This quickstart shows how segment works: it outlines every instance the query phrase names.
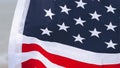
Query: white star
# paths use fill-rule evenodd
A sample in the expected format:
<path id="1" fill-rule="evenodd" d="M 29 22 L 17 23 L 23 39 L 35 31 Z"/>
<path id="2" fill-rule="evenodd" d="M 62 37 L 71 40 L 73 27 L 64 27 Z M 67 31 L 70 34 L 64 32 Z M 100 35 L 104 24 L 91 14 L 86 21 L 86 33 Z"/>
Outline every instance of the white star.
<path id="1" fill-rule="evenodd" d="M 118 44 L 112 42 L 112 40 L 109 41 L 111 42 L 104 42 L 108 45 L 107 48 L 111 48 L 116 49 L 115 46 L 116 45 Z"/>
<path id="2" fill-rule="evenodd" d="M 73 19 L 76 21 L 76 25 L 80 24 L 80 25 L 84 26 L 84 22 L 87 22 L 83 20 L 79 17 L 79 19 Z"/>
<path id="3" fill-rule="evenodd" d="M 107 30 L 111 30 L 115 31 L 115 28 L 118 26 L 112 25 L 111 21 L 109 24 L 110 25 L 105 25 L 107 28 Z"/>
<path id="4" fill-rule="evenodd" d="M 42 35 L 46 35 L 45 34 L 49 36 L 51 35 L 49 34 L 53 32 L 47 29 L 49 28 L 44 28 L 46 29 L 39 29 L 42 30 Z"/>
<path id="5" fill-rule="evenodd" d="M 60 6 L 61 10 L 62 8 L 61 12 L 65 12 L 66 14 L 70 14 L 68 12 L 72 9 L 68 9 L 66 5 L 64 7 Z"/>
<path id="6" fill-rule="evenodd" d="M 65 23 L 64 23 L 61 25 L 57 24 L 58 27 L 59 25 L 59 30 L 63 30 L 67 32 L 67 29 L 71 27 L 65 25 Z"/>
<path id="7" fill-rule="evenodd" d="M 84 6 L 88 3 L 86 3 L 81 0 L 79 1 L 75 1 L 76 4 L 77 2 L 77 7 L 80 7 L 84 9 Z"/>
<path id="8" fill-rule="evenodd" d="M 100 0 L 97 1 L 100 2 Z"/>
<path id="9" fill-rule="evenodd" d="M 117 9 L 115 8 L 113 8 L 110 4 L 108 8 L 108 6 L 104 6 L 107 8 L 107 12 L 109 12 L 116 13 L 113 11 Z"/>
<path id="10" fill-rule="evenodd" d="M 85 38 L 81 37 L 79 33 L 78 36 L 73 36 L 75 39 L 75 43 L 77 41 L 83 43 L 83 40 L 85 40 Z"/>
<path id="11" fill-rule="evenodd" d="M 99 34 L 102 32 L 97 31 L 96 28 L 92 31 L 90 31 L 91 35 L 91 36 L 95 36 L 99 38 Z"/>
<path id="12" fill-rule="evenodd" d="M 96 10 L 94 13 L 90 13 L 90 14 L 92 17 L 92 19 L 95 19 L 99 21 L 99 17 L 102 15 L 97 14 Z"/>
<path id="13" fill-rule="evenodd" d="M 46 15 L 44 16 L 48 17 L 46 16 L 50 17 L 51 20 L 53 15 L 54 16 L 56 14 L 52 13 L 51 9 L 48 10 L 44 9 L 45 13 L 46 11 Z"/>

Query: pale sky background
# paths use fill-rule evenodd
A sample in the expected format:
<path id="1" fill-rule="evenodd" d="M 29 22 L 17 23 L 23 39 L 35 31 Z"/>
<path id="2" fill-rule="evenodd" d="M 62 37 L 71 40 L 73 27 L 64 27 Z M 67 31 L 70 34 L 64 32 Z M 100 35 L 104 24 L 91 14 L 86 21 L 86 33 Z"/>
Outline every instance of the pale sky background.
<path id="1" fill-rule="evenodd" d="M 10 32 L 12 22 L 15 9 L 17 1 L 18 0 L 0 0 L 0 68 L 8 68 L 7 65 L 7 55 L 8 51 L 7 53 L 8 49 L 8 44 Z"/>

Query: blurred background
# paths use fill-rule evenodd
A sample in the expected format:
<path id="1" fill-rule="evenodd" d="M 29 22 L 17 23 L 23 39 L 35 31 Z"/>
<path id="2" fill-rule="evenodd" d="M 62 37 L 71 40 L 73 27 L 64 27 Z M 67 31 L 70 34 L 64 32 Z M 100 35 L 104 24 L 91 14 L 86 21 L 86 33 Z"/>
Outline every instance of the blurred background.
<path id="1" fill-rule="evenodd" d="M 10 32 L 12 22 L 15 9 L 17 1 L 18 0 L 0 0 L 0 68 L 8 68 L 7 58 L 8 54 L 7 56 L 8 52 L 8 44 Z"/>

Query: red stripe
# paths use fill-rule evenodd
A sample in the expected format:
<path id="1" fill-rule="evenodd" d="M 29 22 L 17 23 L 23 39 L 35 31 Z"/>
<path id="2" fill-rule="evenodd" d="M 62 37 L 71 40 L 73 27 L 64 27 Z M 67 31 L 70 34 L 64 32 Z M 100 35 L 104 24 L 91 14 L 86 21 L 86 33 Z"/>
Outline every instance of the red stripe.
<path id="1" fill-rule="evenodd" d="M 32 59 L 31 59 L 27 61 L 22 63 L 22 68 L 46 68 L 44 64 L 38 60 Z"/>
<path id="2" fill-rule="evenodd" d="M 108 65 L 101 65 L 103 66 L 98 65 L 90 64 L 78 61 L 67 58 L 62 56 L 57 56 L 59 55 L 52 54 L 44 50 L 43 48 L 36 44 L 23 44 L 22 49 L 23 53 L 24 52 L 37 51 L 41 53 L 42 54 L 53 63 L 57 64 L 61 66 L 63 66 L 67 68 L 82 68 L 80 67 L 85 68 L 120 68 L 120 64 Z M 24 62 L 23 65 L 25 64 Z"/>

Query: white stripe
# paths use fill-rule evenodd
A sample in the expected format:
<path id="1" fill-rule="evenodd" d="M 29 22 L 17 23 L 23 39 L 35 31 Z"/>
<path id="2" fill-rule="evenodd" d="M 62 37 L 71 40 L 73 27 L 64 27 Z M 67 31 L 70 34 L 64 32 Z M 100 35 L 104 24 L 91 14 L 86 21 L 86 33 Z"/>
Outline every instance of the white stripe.
<path id="1" fill-rule="evenodd" d="M 52 63 L 41 54 L 39 52 L 35 51 L 30 51 L 32 52 L 21 53 L 17 54 L 16 57 L 16 63 L 17 61 L 16 65 L 26 61 L 30 59 L 35 59 L 40 61 L 48 68 L 64 68 L 61 66 L 59 66 L 53 63 Z"/>
<path id="2" fill-rule="evenodd" d="M 54 54 L 70 58 L 74 60 L 75 60 L 87 63 L 99 65 L 115 64 L 120 64 L 120 53 L 114 54 L 101 53 L 97 53 L 84 50 L 72 47 L 67 45 L 54 42 L 43 41 L 33 37 L 24 36 L 18 35 L 18 39 L 20 37 L 24 38 L 22 39 L 23 41 L 23 43 L 29 43 L 27 44 L 34 43 L 38 44 L 42 47 L 47 51 L 53 54 Z"/>
<path id="3" fill-rule="evenodd" d="M 17 6 L 15 12 L 12 25 L 10 37 L 9 43 L 8 58 L 8 68 L 16 68 L 17 65 L 17 68 L 21 68 L 21 65 L 20 64 L 18 65 L 13 64 L 16 63 L 15 60 L 16 62 L 15 58 L 16 56 L 15 55 L 16 53 L 20 53 L 21 51 L 21 47 L 17 47 L 21 45 L 21 42 L 17 43 L 15 42 L 18 42 L 16 38 L 16 36 L 18 33 L 21 34 L 23 33 L 23 29 L 25 20 L 27 13 L 30 1 L 31 0 L 18 0 Z"/>

